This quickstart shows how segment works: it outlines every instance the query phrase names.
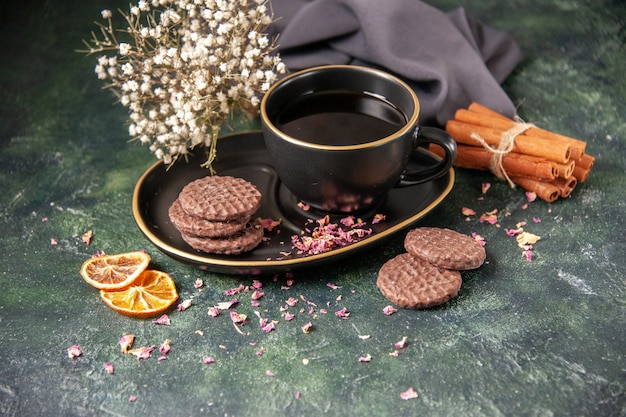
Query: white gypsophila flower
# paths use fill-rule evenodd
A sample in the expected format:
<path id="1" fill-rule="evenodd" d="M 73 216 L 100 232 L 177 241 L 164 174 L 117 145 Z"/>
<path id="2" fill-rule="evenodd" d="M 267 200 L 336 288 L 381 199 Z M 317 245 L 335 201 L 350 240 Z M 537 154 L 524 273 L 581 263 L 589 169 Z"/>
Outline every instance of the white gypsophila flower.
<path id="1" fill-rule="evenodd" d="M 112 56 L 100 56 L 94 70 L 99 79 L 107 80 L 107 86 L 118 96 L 119 102 L 129 110 L 129 135 L 143 144 L 167 165 L 188 154 L 188 149 L 201 145 L 207 146 L 206 166 L 210 166 L 215 154 L 215 140 L 223 124 L 236 112 L 255 112 L 258 108 L 261 96 L 286 68 L 274 50 L 274 44 L 266 33 L 272 18 L 268 11 L 268 0 L 139 0 L 135 6 L 129 6 L 129 13 L 122 13 L 126 26 L 119 30 L 113 28 L 111 11 L 101 11 L 108 24 L 100 25 L 102 39 L 98 39 L 95 34 L 85 53 L 112 52 Z"/>

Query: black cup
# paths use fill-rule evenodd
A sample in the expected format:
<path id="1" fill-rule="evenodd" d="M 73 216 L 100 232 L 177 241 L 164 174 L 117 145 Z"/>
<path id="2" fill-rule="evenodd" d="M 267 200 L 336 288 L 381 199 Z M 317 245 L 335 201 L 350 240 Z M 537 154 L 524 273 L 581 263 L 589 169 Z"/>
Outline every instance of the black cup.
<path id="1" fill-rule="evenodd" d="M 313 207 L 324 211 L 347 213 L 366 210 L 381 201 L 392 188 L 415 185 L 439 178 L 448 172 L 456 156 L 456 142 L 441 129 L 418 126 L 419 102 L 413 90 L 400 79 L 380 70 L 352 65 L 331 65 L 311 68 L 289 75 L 273 85 L 264 96 L 261 103 L 261 118 L 265 143 L 273 165 L 280 179 L 297 198 Z M 421 145 L 436 144 L 444 149 L 445 157 L 435 164 L 406 171 L 406 167 L 413 152 Z"/>

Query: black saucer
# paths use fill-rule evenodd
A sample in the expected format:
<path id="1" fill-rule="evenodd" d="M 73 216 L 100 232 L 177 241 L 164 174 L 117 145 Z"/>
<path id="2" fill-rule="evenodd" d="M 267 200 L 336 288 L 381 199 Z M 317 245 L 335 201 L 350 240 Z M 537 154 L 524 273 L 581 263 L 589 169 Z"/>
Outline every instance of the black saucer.
<path id="1" fill-rule="evenodd" d="M 280 181 L 270 163 L 261 132 L 254 132 L 229 135 L 218 140 L 218 159 L 213 166 L 217 174 L 241 177 L 253 183 L 263 194 L 262 206 L 254 217 L 269 218 L 283 221 L 279 227 L 266 235 L 269 239 L 251 252 L 235 256 L 208 254 L 194 250 L 183 241 L 178 231 L 169 221 L 168 209 L 184 186 L 195 179 L 208 175 L 209 171 L 199 165 L 205 160 L 204 149 L 199 149 L 185 161 L 181 160 L 168 169 L 161 161 L 153 165 L 141 177 L 135 187 L 132 204 L 134 217 L 139 228 L 149 241 L 167 255 L 184 262 L 194 264 L 205 270 L 231 274 L 270 274 L 314 266 L 331 262 L 378 244 L 386 238 L 412 225 L 439 204 L 452 189 L 454 182 L 454 170 L 434 181 L 410 187 L 393 189 L 374 212 L 386 215 L 386 220 L 372 226 L 373 234 L 349 246 L 315 255 L 305 256 L 295 254 L 291 247 L 291 236 L 301 232 L 308 219 L 320 217 L 324 214 L 300 209 L 296 198 Z M 438 158 L 424 150 L 413 153 L 412 163 L 434 163 Z M 372 218 L 366 213 L 359 213 L 360 217 L 369 222 Z M 293 252 L 289 257 L 284 257 L 281 252 Z"/>

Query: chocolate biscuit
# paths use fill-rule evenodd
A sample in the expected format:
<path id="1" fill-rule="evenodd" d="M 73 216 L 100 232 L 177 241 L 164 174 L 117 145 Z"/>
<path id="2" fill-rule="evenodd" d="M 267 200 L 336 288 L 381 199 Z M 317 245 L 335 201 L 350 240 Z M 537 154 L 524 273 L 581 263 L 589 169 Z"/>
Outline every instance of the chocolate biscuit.
<path id="1" fill-rule="evenodd" d="M 264 231 L 259 219 L 254 220 L 246 228 L 234 235 L 221 238 L 212 238 L 193 236 L 181 233 L 181 236 L 186 243 L 194 249 L 205 252 L 210 253 L 228 255 L 235 255 L 252 250 L 262 242 Z"/>
<path id="2" fill-rule="evenodd" d="M 403 253 L 388 261 L 380 268 L 376 283 L 382 294 L 393 303 L 400 307 L 411 309 L 423 309 L 441 305 L 457 295 L 462 282 L 460 272 L 437 267 L 422 259 L 407 253 Z"/>
<path id="3" fill-rule="evenodd" d="M 192 215 L 184 211 L 178 198 L 170 207 L 168 211 L 169 217 L 172 223 L 180 232 L 190 236 L 217 238 L 234 235 L 244 229 L 249 221 L 249 217 L 245 217 L 241 219 L 237 219 L 232 221 L 212 221 Z"/>
<path id="4" fill-rule="evenodd" d="M 257 211 L 261 203 L 261 194 L 255 186 L 246 180 L 229 176 L 207 176 L 191 182 L 184 187 L 178 197 L 182 208 L 188 214 L 211 221 L 231 221 L 249 217 Z"/>
<path id="5" fill-rule="evenodd" d="M 465 270 L 477 268 L 482 265 L 485 259 L 485 249 L 475 240 L 468 236 L 449 229 L 428 227 L 421 227 L 409 231 L 406 236 L 404 242 L 405 249 L 411 254 L 427 261 L 436 266 L 443 268 L 457 270 Z"/>

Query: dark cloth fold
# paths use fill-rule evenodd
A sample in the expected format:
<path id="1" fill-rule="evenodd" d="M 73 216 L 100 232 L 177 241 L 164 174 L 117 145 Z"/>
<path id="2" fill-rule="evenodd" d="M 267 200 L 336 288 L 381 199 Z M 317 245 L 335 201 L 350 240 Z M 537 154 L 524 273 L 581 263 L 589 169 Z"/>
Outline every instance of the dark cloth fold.
<path id="1" fill-rule="evenodd" d="M 508 34 L 488 26 L 473 18 L 461 7 L 445 13 L 418 0 L 271 0 L 275 20 L 270 29 L 272 35 L 278 35 L 278 51 L 291 72 L 317 65 L 334 64 L 353 64 L 381 68 L 402 78 L 416 91 L 421 105 L 420 123 L 427 125 L 442 125 L 454 116 L 455 111 L 475 101 L 509 116 L 514 116 L 515 107 L 500 85 L 522 60 L 521 50 L 513 38 Z"/>

